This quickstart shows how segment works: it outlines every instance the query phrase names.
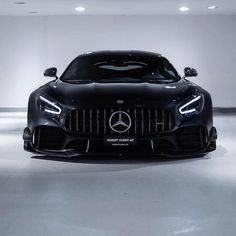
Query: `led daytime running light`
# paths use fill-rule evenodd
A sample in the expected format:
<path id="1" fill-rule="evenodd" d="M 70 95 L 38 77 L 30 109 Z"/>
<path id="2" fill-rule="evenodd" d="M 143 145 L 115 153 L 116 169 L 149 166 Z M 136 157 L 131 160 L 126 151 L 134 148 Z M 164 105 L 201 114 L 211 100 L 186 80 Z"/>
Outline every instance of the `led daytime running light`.
<path id="1" fill-rule="evenodd" d="M 201 96 L 200 95 L 196 97 L 195 98 L 188 102 L 184 105 L 179 108 L 179 112 L 182 114 L 186 114 L 195 112 L 197 110 L 194 108 L 189 110 L 183 111 L 183 109 L 192 104 L 201 99 Z"/>
<path id="2" fill-rule="evenodd" d="M 57 114 L 58 116 L 61 112 L 61 108 L 60 107 L 56 105 L 52 102 L 42 96 L 39 96 L 40 99 L 46 103 L 50 105 L 59 111 L 55 111 L 45 108 L 44 111 L 52 114 Z"/>

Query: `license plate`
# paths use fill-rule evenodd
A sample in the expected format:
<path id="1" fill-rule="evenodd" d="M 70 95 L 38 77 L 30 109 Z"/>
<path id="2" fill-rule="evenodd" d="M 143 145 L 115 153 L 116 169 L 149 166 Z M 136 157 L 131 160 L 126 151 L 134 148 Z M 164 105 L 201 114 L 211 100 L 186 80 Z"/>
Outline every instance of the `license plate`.
<path id="1" fill-rule="evenodd" d="M 113 146 L 132 146 L 136 144 L 136 139 L 135 137 L 125 136 L 124 137 L 118 136 L 112 136 L 110 137 L 105 137 L 104 143 L 106 144 L 104 145 Z"/>

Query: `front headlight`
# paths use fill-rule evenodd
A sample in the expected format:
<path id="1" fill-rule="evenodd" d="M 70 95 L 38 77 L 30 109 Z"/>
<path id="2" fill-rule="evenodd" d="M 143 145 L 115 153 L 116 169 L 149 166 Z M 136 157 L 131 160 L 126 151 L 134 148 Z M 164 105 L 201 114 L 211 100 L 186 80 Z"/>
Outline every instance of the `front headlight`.
<path id="1" fill-rule="evenodd" d="M 180 114 L 184 115 L 188 115 L 188 114 L 190 115 L 196 113 L 200 111 L 202 107 L 202 96 L 200 95 L 196 95 L 194 96 L 182 105 L 179 108 L 179 110 Z"/>
<path id="2" fill-rule="evenodd" d="M 40 106 L 42 110 L 48 113 L 59 115 L 61 113 L 61 109 L 57 104 L 56 106 L 55 102 L 51 101 L 47 98 L 46 98 L 43 96 L 39 96 L 40 102 Z"/>

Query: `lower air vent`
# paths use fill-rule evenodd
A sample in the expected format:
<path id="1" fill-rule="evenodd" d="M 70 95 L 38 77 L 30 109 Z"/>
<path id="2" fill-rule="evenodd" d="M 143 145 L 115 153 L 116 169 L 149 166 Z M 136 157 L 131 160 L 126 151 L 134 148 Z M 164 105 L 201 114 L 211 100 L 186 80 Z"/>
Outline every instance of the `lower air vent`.
<path id="1" fill-rule="evenodd" d="M 200 127 L 189 127 L 187 128 L 183 128 L 177 132 L 176 136 L 179 146 L 183 148 L 196 149 L 205 147 L 206 143 L 205 136 L 205 132 L 204 128 Z"/>
<path id="2" fill-rule="evenodd" d="M 169 141 L 165 140 L 156 140 L 158 141 L 154 142 L 156 146 L 158 151 L 161 152 L 171 152 L 175 150 L 175 146 Z"/>
<path id="3" fill-rule="evenodd" d="M 88 142 L 87 140 L 74 140 L 70 142 L 66 145 L 66 149 L 75 149 L 82 152 L 85 152 L 87 148 Z"/>
<path id="4" fill-rule="evenodd" d="M 59 128 L 54 127 L 40 126 L 35 129 L 34 136 L 34 144 L 37 148 L 42 149 L 47 149 L 56 150 L 63 149 L 63 146 L 65 138 L 64 132 Z"/>

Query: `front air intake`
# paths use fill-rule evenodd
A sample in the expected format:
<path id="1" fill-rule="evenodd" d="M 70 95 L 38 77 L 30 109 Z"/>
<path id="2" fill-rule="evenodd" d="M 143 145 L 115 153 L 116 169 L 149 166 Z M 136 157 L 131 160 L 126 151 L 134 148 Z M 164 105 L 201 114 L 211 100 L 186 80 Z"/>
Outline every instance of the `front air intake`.
<path id="1" fill-rule="evenodd" d="M 181 148 L 190 149 L 200 149 L 205 147 L 207 143 L 207 141 L 205 137 L 207 137 L 206 132 L 206 130 L 202 127 L 187 127 L 181 129 L 177 132 L 176 137 L 178 144 Z"/>
<path id="2" fill-rule="evenodd" d="M 47 149 L 58 150 L 63 149 L 63 147 L 65 140 L 66 137 L 65 134 L 62 129 L 56 127 L 38 126 L 34 131 L 34 137 L 33 144 L 36 148 L 43 149 Z"/>

